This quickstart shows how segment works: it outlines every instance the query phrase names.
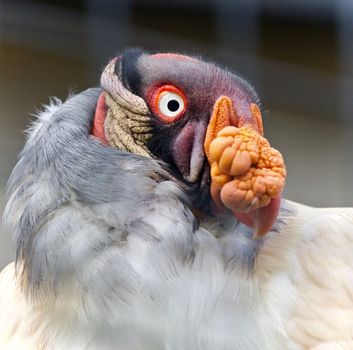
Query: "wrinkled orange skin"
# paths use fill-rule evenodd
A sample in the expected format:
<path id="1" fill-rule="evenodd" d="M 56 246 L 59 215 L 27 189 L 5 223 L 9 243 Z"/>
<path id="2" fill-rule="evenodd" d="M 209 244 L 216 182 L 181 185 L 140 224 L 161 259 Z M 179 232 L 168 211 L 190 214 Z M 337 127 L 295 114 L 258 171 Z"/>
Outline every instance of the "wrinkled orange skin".
<path id="1" fill-rule="evenodd" d="M 204 148 L 211 168 L 211 194 L 218 207 L 224 205 L 233 211 L 242 212 L 249 212 L 268 205 L 272 198 L 278 197 L 284 188 L 286 173 L 284 162 L 280 152 L 271 147 L 267 139 L 262 136 L 263 132 L 262 120 L 260 110 L 256 104 L 251 104 L 250 108 L 252 115 L 252 120 L 244 120 L 236 114 L 231 101 L 227 96 L 221 96 L 216 102 L 206 135 Z"/>
<path id="2" fill-rule="evenodd" d="M 279 196 L 283 189 L 285 182 L 286 172 L 283 159 L 280 152 L 270 146 L 269 142 L 256 131 L 249 126 L 239 128 L 232 126 L 227 126 L 218 133 L 216 138 L 210 143 L 209 152 L 211 168 L 211 176 L 213 184 L 221 191 L 220 198 L 223 204 L 227 207 L 233 210 L 248 212 L 259 208 L 268 205 L 271 199 Z"/>

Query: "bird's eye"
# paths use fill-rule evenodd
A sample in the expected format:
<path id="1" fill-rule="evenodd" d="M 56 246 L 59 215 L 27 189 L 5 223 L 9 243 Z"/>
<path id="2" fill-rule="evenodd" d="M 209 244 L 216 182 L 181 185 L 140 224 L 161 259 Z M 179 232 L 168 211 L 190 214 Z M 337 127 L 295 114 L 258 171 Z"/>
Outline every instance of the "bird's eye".
<path id="1" fill-rule="evenodd" d="M 152 110 L 157 117 L 163 122 L 168 123 L 172 123 L 180 119 L 183 115 L 185 111 L 186 107 L 186 98 L 181 90 L 172 85 L 164 85 L 154 90 L 151 96 L 150 101 Z"/>
<path id="2" fill-rule="evenodd" d="M 184 102 L 181 96 L 175 93 L 164 91 L 160 96 L 158 105 L 159 109 L 160 112 L 167 117 L 171 118 L 175 118 L 184 108 Z"/>

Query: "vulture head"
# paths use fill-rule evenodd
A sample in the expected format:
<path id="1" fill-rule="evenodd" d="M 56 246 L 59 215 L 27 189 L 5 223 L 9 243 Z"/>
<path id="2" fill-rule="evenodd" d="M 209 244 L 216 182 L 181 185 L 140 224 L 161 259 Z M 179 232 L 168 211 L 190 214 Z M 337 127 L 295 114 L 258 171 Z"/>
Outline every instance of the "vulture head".
<path id="1" fill-rule="evenodd" d="M 125 151 L 160 160 L 167 170 L 164 175 L 177 182 L 187 192 L 195 213 L 214 213 L 230 209 L 236 218 L 249 226 L 255 227 L 254 236 L 261 236 L 270 230 L 277 217 L 280 204 L 280 193 L 284 186 L 285 170 L 282 157 L 279 152 L 270 147 L 268 141 L 264 138 L 261 113 L 259 108 L 260 102 L 255 90 L 244 80 L 238 76 L 213 64 L 196 58 L 178 54 L 166 53 L 150 54 L 138 49 L 128 49 L 109 63 L 102 74 L 101 81 L 103 92 L 98 101 L 92 133 L 104 143 Z"/>

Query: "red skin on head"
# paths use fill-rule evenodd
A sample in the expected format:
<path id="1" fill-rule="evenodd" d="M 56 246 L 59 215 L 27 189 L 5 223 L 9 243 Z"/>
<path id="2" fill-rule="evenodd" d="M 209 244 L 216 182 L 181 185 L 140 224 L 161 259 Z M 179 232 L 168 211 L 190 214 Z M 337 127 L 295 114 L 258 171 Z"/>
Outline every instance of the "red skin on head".
<path id="1" fill-rule="evenodd" d="M 104 93 L 102 93 L 99 98 L 97 104 L 93 125 L 91 132 L 92 135 L 99 139 L 103 143 L 108 145 L 108 142 L 105 135 L 104 127 L 104 123 L 106 116 L 107 111 L 107 107 L 105 101 Z"/>

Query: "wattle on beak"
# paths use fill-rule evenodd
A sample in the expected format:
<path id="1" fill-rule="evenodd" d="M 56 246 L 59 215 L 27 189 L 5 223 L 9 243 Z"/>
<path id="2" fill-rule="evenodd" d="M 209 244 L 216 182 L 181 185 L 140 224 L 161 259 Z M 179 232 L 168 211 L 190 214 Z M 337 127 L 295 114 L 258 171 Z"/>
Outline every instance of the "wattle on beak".
<path id="1" fill-rule="evenodd" d="M 246 117 L 237 115 L 231 99 L 226 96 L 221 96 L 216 101 L 207 129 L 204 146 L 206 155 L 211 167 L 211 195 L 217 207 L 221 210 L 227 207 L 239 221 L 254 228 L 254 238 L 260 237 L 270 231 L 276 220 L 280 209 L 281 194 L 284 184 L 286 173 L 282 156 L 278 151 L 271 148 L 268 142 L 263 136 L 263 129 L 261 113 L 256 103 L 250 105 L 250 115 Z"/>

